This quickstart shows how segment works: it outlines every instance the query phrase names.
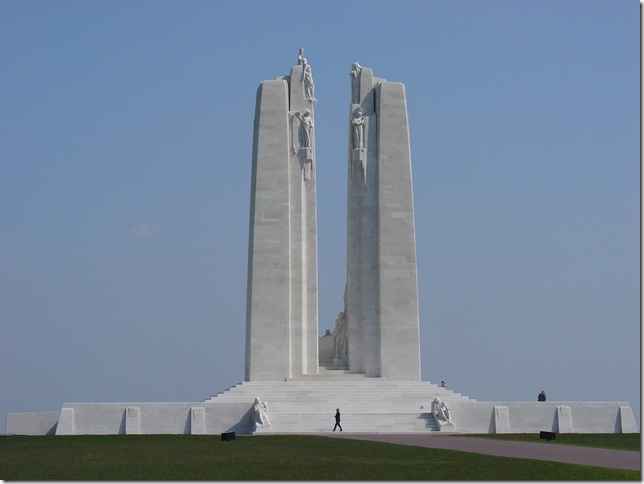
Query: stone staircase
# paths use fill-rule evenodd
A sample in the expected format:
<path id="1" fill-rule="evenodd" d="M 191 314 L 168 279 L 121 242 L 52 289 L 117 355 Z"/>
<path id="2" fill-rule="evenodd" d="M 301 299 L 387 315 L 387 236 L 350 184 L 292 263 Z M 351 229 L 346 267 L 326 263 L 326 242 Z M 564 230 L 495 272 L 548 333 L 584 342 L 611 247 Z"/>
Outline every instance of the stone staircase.
<path id="1" fill-rule="evenodd" d="M 476 401 L 429 382 L 415 381 L 390 381 L 379 378 L 368 378 L 361 374 L 351 374 L 346 370 L 321 367 L 318 375 L 304 376 L 283 381 L 263 381 L 243 382 L 206 400 L 212 403 L 247 403 L 251 408 L 256 397 L 268 404 L 270 428 L 259 428 L 257 433 L 315 433 L 332 431 L 334 423 L 335 408 L 340 408 L 342 416 L 342 425 L 345 432 L 375 433 L 392 432 L 437 432 L 438 428 L 431 413 L 431 401 L 437 396 L 448 404 L 457 401 Z"/>

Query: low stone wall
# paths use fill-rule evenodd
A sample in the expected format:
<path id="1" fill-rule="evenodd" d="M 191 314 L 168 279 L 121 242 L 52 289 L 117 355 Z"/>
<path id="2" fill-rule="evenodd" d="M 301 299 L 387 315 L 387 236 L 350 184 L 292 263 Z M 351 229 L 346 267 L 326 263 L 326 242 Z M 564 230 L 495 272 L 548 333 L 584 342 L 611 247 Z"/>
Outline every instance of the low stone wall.
<path id="1" fill-rule="evenodd" d="M 33 413 L 8 413 L 6 417 L 5 432 L 6 435 L 54 435 L 59 417 L 59 412 L 41 412 Z"/>
<path id="2" fill-rule="evenodd" d="M 443 432 L 467 434 L 522 433 L 536 433 L 543 431 L 562 433 L 637 433 L 638 429 L 633 413 L 628 403 L 618 402 L 497 402 L 453 401 L 449 403 L 452 425 L 438 427 L 432 424 L 431 415 L 421 408 L 418 412 L 394 413 L 390 411 L 361 411 L 351 410 L 343 413 L 343 424 L 349 432 L 376 433 L 399 432 Z M 194 403 L 87 403 L 65 404 L 60 412 L 7 414 L 6 435 L 49 435 L 166 434 L 201 434 L 214 435 L 225 432 L 235 432 L 239 434 L 252 434 L 252 402 L 198 402 Z M 301 433 L 331 431 L 332 415 L 327 413 L 313 413 L 304 404 L 301 408 L 271 414 L 274 424 L 270 430 L 274 433 Z"/>
<path id="3" fill-rule="evenodd" d="M 252 434 L 252 405 L 241 403 L 142 403 L 84 403 L 64 404 L 60 412 L 12 414 L 7 414 L 6 435 L 102 435 L 125 434 L 206 434 L 213 435 L 225 432 L 235 432 L 241 434 Z"/>
<path id="4" fill-rule="evenodd" d="M 62 409 L 56 435 L 108 434 L 217 434 L 223 432 L 252 433 L 251 409 L 247 403 L 199 403 L 97 403 L 65 404 Z"/>
<path id="5" fill-rule="evenodd" d="M 541 431 L 548 431 L 560 433 L 638 433 L 637 425 L 632 411 L 628 403 L 622 402 L 453 402 L 450 407 L 452 419 L 455 424 L 455 433 L 535 433 Z"/>

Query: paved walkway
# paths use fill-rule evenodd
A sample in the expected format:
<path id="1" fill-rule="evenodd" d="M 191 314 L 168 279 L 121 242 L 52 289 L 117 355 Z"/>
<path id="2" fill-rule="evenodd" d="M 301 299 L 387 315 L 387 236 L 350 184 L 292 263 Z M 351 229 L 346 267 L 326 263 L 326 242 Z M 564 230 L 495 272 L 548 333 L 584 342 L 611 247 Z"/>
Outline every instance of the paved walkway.
<path id="1" fill-rule="evenodd" d="M 641 470 L 641 452 L 627 451 L 574 446 L 551 443 L 535 443 L 497 440 L 457 436 L 439 436 L 428 434 L 359 434 L 344 432 L 336 432 L 329 434 L 319 434 L 326 436 L 338 438 L 364 440 L 432 448 L 436 448 L 515 458 L 524 458 L 628 470 Z"/>

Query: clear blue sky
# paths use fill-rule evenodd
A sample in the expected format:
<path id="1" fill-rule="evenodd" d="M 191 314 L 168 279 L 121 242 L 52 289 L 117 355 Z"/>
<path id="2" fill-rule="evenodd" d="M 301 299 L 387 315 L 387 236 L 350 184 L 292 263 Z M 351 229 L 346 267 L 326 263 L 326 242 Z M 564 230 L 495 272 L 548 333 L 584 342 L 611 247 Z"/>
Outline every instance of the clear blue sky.
<path id="1" fill-rule="evenodd" d="M 254 102 L 259 82 L 288 74 L 303 45 L 316 83 L 320 333 L 331 327 L 341 307 L 345 276 L 347 126 L 352 61 L 371 68 L 376 76 L 406 84 L 410 126 L 416 219 L 423 380 L 446 380 L 449 388 L 482 401 L 534 401 L 542 388 L 553 401 L 630 401 L 639 423 L 640 385 L 640 5 L 636 0 L 478 1 L 72 1 L 0 1 L 0 319 L 0 412 L 58 411 L 64 402 L 200 401 L 243 380 L 247 251 Z"/>

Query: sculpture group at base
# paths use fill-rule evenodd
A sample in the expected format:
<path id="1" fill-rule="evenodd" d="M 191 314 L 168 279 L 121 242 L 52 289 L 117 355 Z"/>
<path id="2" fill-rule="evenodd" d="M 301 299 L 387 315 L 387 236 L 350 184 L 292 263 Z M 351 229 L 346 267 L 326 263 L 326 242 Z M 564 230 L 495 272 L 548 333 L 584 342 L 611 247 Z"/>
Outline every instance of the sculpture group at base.
<path id="1" fill-rule="evenodd" d="M 270 424 L 268 412 L 268 406 L 267 402 L 262 402 L 260 398 L 255 398 L 253 409 L 253 431 L 257 431 L 258 427 L 266 428 L 270 428 Z"/>
<path id="2" fill-rule="evenodd" d="M 439 397 L 435 397 L 432 402 L 431 409 L 432 415 L 441 423 L 446 423 L 453 424 L 451 417 L 450 410 L 446 403 L 442 401 Z"/>

